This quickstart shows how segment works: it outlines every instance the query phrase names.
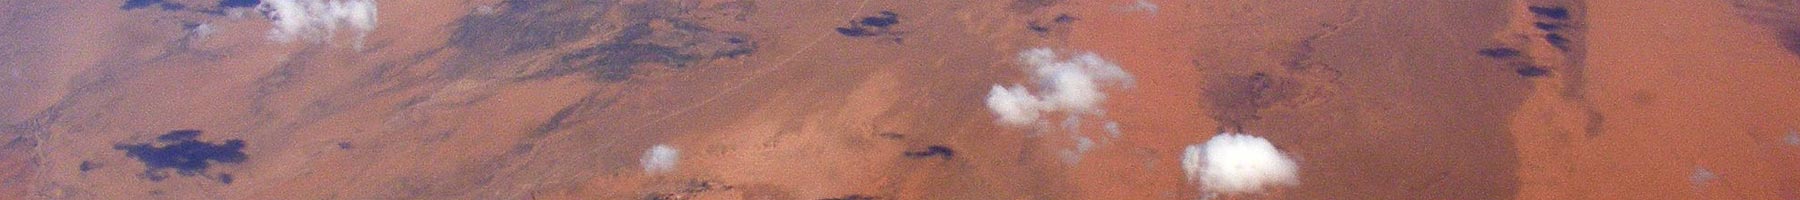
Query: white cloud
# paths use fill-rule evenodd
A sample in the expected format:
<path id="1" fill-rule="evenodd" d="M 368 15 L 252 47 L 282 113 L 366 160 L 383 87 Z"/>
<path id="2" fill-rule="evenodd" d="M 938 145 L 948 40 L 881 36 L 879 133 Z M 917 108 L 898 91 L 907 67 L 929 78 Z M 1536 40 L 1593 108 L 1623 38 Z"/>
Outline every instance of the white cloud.
<path id="1" fill-rule="evenodd" d="M 211 35 L 217 31 L 215 26 L 209 24 L 203 23 L 193 26 L 189 31 L 194 37 L 199 38 L 205 38 Z"/>
<path id="2" fill-rule="evenodd" d="M 999 116 L 998 121 L 1004 124 L 1017 125 L 1023 125 L 1030 124 L 1038 120 L 1041 101 L 1038 97 L 1030 94 L 1024 87 L 1016 85 L 1009 87 L 1005 87 L 998 85 L 994 85 L 991 90 L 986 102 L 988 107 Z"/>
<path id="3" fill-rule="evenodd" d="M 1204 144 L 1191 145 L 1185 148 L 1182 158 L 1182 164 L 1189 180 L 1200 182 L 1205 190 L 1214 193 L 1234 193 L 1257 192 L 1267 187 L 1297 184 L 1296 164 L 1284 155 L 1265 139 L 1253 136 L 1233 133 L 1224 133 L 1215 136 Z"/>
<path id="4" fill-rule="evenodd" d="M 640 163 L 646 173 L 653 174 L 669 172 L 674 170 L 679 159 L 679 151 L 673 147 L 665 144 L 659 144 L 647 150 L 640 159 Z"/>
<path id="5" fill-rule="evenodd" d="M 289 42 L 297 40 L 303 40 L 315 43 L 322 43 L 330 40 L 341 26 L 349 28 L 355 36 L 352 40 L 354 47 L 361 49 L 364 37 L 376 27 L 377 13 L 377 8 L 375 0 L 265 0 L 258 8 L 274 20 L 275 28 L 270 31 L 269 39 L 280 42 Z"/>
<path id="6" fill-rule="evenodd" d="M 1091 52 L 1080 52 L 1067 59 L 1059 58 L 1055 51 L 1047 48 L 1037 48 L 1021 51 L 1019 58 L 1033 74 L 1033 80 L 1038 83 L 1038 90 L 1043 96 L 1034 95 L 1023 86 L 1015 85 L 1008 87 L 995 84 L 990 92 L 987 104 L 1003 124 L 1021 126 L 1041 123 L 1040 117 L 1046 112 L 1063 112 L 1073 116 L 1081 114 L 1104 114 L 1099 104 L 1106 98 L 1106 94 L 1100 90 L 1104 87 L 1118 87 L 1129 88 L 1134 79 L 1116 65 Z"/>

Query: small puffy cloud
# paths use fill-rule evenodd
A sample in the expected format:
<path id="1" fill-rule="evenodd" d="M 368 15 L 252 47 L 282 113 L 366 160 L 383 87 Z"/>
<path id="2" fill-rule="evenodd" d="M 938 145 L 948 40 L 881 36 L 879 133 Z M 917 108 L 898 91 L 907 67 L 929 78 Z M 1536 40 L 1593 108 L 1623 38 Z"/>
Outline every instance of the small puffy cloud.
<path id="1" fill-rule="evenodd" d="M 986 102 L 991 111 L 1000 117 L 998 121 L 1004 124 L 1021 125 L 1030 124 L 1037 121 L 1040 114 L 1041 100 L 1037 97 L 1031 94 L 1022 86 L 1005 87 L 998 85 L 994 85 L 991 90 Z"/>
<path id="2" fill-rule="evenodd" d="M 1202 144 L 1191 145 L 1185 148 L 1182 158 L 1182 166 L 1189 180 L 1200 182 L 1205 190 L 1214 193 L 1237 193 L 1258 192 L 1268 187 L 1297 184 L 1296 164 L 1280 152 L 1267 140 L 1259 137 L 1233 133 L 1223 133 Z"/>
<path id="3" fill-rule="evenodd" d="M 1130 87 L 1133 81 L 1132 77 L 1116 65 L 1091 52 L 1081 52 L 1067 58 L 1062 58 L 1053 50 L 1046 48 L 1024 50 L 1019 56 L 1020 61 L 1026 65 L 1038 87 L 1036 91 L 1040 96 L 1020 85 L 1007 86 L 995 85 L 990 91 L 987 104 L 1003 124 L 1021 126 L 1039 123 L 1044 112 L 1061 112 L 1073 115 L 1104 113 L 1098 106 L 1106 97 L 1102 87 Z"/>
<path id="4" fill-rule="evenodd" d="M 659 144 L 647 150 L 640 159 L 640 163 L 646 173 L 651 174 L 666 173 L 674 170 L 679 157 L 679 151 L 673 147 L 665 144 Z"/>
<path id="5" fill-rule="evenodd" d="M 315 43 L 330 41 L 340 28 L 348 28 L 354 34 L 353 45 L 360 49 L 364 37 L 376 27 L 377 13 L 376 1 L 370 0 L 266 0 L 257 8 L 274 21 L 275 28 L 269 32 L 269 39 L 280 42 L 289 42 L 297 40 L 303 40 Z"/>

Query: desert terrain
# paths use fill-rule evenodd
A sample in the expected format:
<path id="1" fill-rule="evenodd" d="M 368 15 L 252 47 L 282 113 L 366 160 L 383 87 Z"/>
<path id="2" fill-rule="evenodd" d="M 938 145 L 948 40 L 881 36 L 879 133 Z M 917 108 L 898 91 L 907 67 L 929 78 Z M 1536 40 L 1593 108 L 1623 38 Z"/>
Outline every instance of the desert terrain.
<path id="1" fill-rule="evenodd" d="M 1338 0 L 1318 1 L 1026 0 L 980 1 L 779 0 L 471 0 L 447 1 L 367 0 L 0 0 L 0 199 L 1800 199 L 1800 1 L 1786 0 Z M 1222 192 L 1186 171 L 1183 151 L 1228 132 L 1264 139 L 1293 163 L 1295 181 L 1251 192 Z"/>

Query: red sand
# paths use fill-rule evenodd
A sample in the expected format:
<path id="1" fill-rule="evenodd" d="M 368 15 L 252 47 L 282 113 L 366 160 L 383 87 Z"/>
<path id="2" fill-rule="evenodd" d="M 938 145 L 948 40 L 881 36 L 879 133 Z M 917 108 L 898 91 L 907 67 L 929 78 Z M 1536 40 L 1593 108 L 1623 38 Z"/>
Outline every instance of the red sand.
<path id="1" fill-rule="evenodd" d="M 743 34 L 759 47 L 749 56 L 717 59 L 684 68 L 645 63 L 627 82 L 603 82 L 584 75 L 524 80 L 530 71 L 550 69 L 560 54 L 605 42 L 621 27 L 595 26 L 596 34 L 530 55 L 482 57 L 447 43 L 462 17 L 500 2 L 381 1 L 380 27 L 368 37 L 371 49 L 355 51 L 343 39 L 325 44 L 267 42 L 268 20 L 219 18 L 144 10 L 120 12 L 115 2 L 56 2 L 0 0 L 0 48 L 0 105 L 0 184 L 0 199 L 86 199 L 157 198 L 236 199 L 346 198 L 517 199 L 815 199 L 864 195 L 895 199 L 1193 199 L 1207 196 L 1180 171 L 1179 150 L 1225 130 L 1268 138 L 1300 163 L 1300 184 L 1258 194 L 1224 195 L 1232 199 L 1800 199 L 1800 151 L 1784 139 L 1799 128 L 1800 58 L 1778 46 L 1777 25 L 1753 23 L 1729 2 L 1566 0 L 1435 2 L 1391 1 L 1146 1 L 1157 8 L 1135 7 L 1136 0 L 902 1 L 765 1 L 751 3 L 752 14 L 736 22 L 726 1 L 697 2 L 685 18 L 710 29 Z M 1066 131 L 1000 126 L 982 102 L 991 85 L 1030 82 L 1016 58 L 1018 51 L 1039 47 L 1093 52 L 1119 64 L 1136 78 L 1135 87 L 1107 89 L 1106 115 L 1085 118 L 1078 136 L 1096 137 L 1096 146 L 1073 165 L 1058 156 L 1076 145 Z M 206 173 L 235 175 L 231 185 L 198 176 L 150 182 L 138 176 L 145 167 L 110 146 L 144 141 L 173 129 L 206 129 L 202 140 L 244 139 L 250 162 L 216 165 Z M 1557 50 L 1530 23 L 1542 21 L 1524 8 L 1550 5 L 1569 7 L 1572 51 Z M 880 11 L 899 12 L 898 39 L 842 37 L 832 29 Z M 676 146 L 683 154 L 675 172 L 645 175 L 636 163 L 643 150 L 658 143 Z M 222 28 L 219 33 L 181 49 L 179 22 L 200 19 Z M 956 149 L 953 159 L 914 159 L 901 154 L 935 145 Z M 1488 58 L 1475 51 L 1501 46 L 1523 50 L 1522 58 Z M 1118 121 L 1124 136 L 1106 139 L 1100 125 Z M 1545 67 L 1548 77 L 1520 77 L 1517 67 Z M 1066 24 L 1049 22 L 1061 13 L 1076 19 Z M 90 171 L 77 170 L 83 161 L 101 164 Z M 1046 27 L 1040 34 L 1027 28 L 1033 21 Z M 628 16 L 614 13 L 604 17 L 608 23 Z M 1694 180 L 1701 169 L 1717 177 Z"/>

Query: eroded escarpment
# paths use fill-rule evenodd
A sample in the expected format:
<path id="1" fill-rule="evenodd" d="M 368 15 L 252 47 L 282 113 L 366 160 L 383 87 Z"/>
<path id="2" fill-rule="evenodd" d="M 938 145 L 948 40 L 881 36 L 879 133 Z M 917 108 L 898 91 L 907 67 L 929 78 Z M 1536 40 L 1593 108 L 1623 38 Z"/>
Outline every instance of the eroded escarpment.
<path id="1" fill-rule="evenodd" d="M 587 75 L 598 81 L 613 82 L 624 81 L 652 67 L 664 69 L 678 69 L 700 65 L 713 60 L 738 58 L 756 52 L 756 39 L 734 30 L 733 23 L 717 23 L 717 21 L 737 22 L 756 9 L 751 1 L 704 5 L 692 2 L 636 2 L 632 3 L 580 1 L 530 1 L 516 0 L 504 2 L 491 13 L 478 13 L 462 18 L 449 43 L 463 52 L 463 60 L 470 63 L 445 72 L 452 77 L 475 71 L 522 79 L 538 79 L 577 74 Z M 487 60 L 517 61 L 524 63 L 508 67 L 494 67 Z"/>

